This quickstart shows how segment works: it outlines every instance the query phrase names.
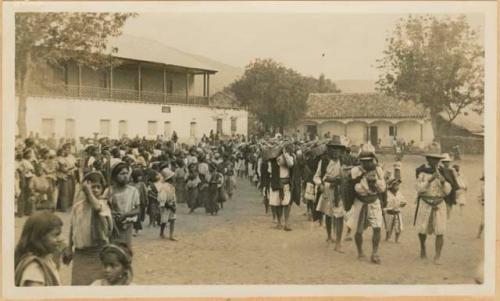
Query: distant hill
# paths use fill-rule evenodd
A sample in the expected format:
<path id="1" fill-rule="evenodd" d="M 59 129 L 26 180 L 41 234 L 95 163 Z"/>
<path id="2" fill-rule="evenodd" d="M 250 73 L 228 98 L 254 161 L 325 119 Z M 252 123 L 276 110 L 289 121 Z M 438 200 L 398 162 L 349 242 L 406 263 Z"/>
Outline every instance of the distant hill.
<path id="1" fill-rule="evenodd" d="M 348 93 L 371 93 L 375 92 L 375 81 L 367 80 L 345 80 L 341 79 L 343 80 L 336 80 L 334 81 L 337 86 L 341 91 L 341 92 Z"/>

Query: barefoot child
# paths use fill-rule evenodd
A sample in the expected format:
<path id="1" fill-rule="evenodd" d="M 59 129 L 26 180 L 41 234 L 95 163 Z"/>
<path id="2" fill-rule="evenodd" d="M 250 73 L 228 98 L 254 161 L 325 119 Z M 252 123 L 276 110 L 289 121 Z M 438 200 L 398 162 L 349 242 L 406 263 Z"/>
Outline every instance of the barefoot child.
<path id="1" fill-rule="evenodd" d="M 109 244 L 104 247 L 100 253 L 100 259 L 104 272 L 105 278 L 94 281 L 91 285 L 94 286 L 102 286 L 125 285 L 132 285 L 133 276 L 132 261 L 133 254 L 127 244 L 119 243 L 114 244 Z"/>
<path id="2" fill-rule="evenodd" d="M 164 181 L 159 189 L 158 199 L 160 206 L 160 224 L 161 230 L 160 237 L 164 239 L 164 230 L 168 222 L 169 230 L 169 240 L 174 241 L 178 241 L 174 237 L 174 231 L 176 216 L 176 197 L 174 184 L 173 186 L 175 173 L 168 168 L 164 168 L 161 172 L 163 180 Z"/>
<path id="3" fill-rule="evenodd" d="M 387 242 L 390 238 L 394 230 L 395 234 L 395 242 L 398 243 L 400 235 L 403 229 L 402 215 L 400 211 L 406 204 L 404 197 L 399 190 L 399 187 L 401 182 L 398 178 L 393 178 L 387 181 L 387 206 L 384 210 L 388 215 L 392 216 L 389 227 L 386 231 L 386 240 Z"/>
<path id="4" fill-rule="evenodd" d="M 54 259 L 59 252 L 63 248 L 63 243 L 61 235 L 62 231 L 62 220 L 54 214 L 47 211 L 40 211 L 29 217 L 24 225 L 20 238 L 15 249 L 15 286 L 57 286 L 61 285 L 59 276 L 58 265 Z"/>

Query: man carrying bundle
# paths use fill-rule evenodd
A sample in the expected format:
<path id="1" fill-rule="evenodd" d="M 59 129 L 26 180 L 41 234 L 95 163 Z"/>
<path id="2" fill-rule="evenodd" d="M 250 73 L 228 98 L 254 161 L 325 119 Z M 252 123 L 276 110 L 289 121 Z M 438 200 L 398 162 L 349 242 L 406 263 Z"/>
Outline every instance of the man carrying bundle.
<path id="1" fill-rule="evenodd" d="M 284 216 L 284 225 L 283 229 L 286 231 L 291 231 L 289 224 L 289 218 L 291 203 L 291 174 L 294 163 L 293 157 L 287 152 L 286 148 L 283 148 L 280 152 L 278 156 L 269 160 L 268 170 L 270 174 L 269 204 L 276 215 L 278 224 L 276 225 L 279 230 L 282 226 L 281 221 L 281 217 Z"/>
<path id="2" fill-rule="evenodd" d="M 355 196 L 350 215 L 346 225 L 355 232 L 355 239 L 358 255 L 360 260 L 365 258 L 362 247 L 363 238 L 362 236 L 364 231 L 368 226 L 373 229 L 371 262 L 380 264 L 381 262 L 378 252 L 381 234 L 381 229 L 383 222 L 382 207 L 385 200 L 384 195 L 386 191 L 386 185 L 382 168 L 377 163 L 373 147 L 365 147 L 360 151 L 359 160 L 362 165 L 351 168 L 351 179 L 354 186 Z"/>
<path id="3" fill-rule="evenodd" d="M 344 217 L 345 212 L 342 198 L 343 194 L 341 190 L 343 173 L 343 167 L 340 159 L 346 147 L 341 142 L 339 136 L 334 135 L 332 139 L 327 144 L 327 152 L 328 158 L 319 161 L 313 180 L 315 184 L 319 186 L 319 191 L 321 195 L 316 209 L 325 215 L 325 220 L 327 235 L 327 242 L 333 242 L 332 237 L 332 224 L 334 224 L 336 232 L 336 238 L 335 251 L 342 252 L 341 246 Z"/>
<path id="4" fill-rule="evenodd" d="M 440 264 L 440 257 L 444 241 L 444 234 L 446 230 L 447 214 L 447 207 L 445 199 L 450 193 L 452 188 L 445 178 L 443 169 L 438 167 L 439 163 L 443 156 L 436 154 L 426 154 L 427 165 L 417 168 L 417 190 L 418 196 L 415 217 L 415 221 L 419 226 L 419 236 L 421 251 L 421 259 L 427 258 L 425 242 L 427 235 L 436 234 L 435 247 L 436 253 L 434 259 L 435 264 Z"/>

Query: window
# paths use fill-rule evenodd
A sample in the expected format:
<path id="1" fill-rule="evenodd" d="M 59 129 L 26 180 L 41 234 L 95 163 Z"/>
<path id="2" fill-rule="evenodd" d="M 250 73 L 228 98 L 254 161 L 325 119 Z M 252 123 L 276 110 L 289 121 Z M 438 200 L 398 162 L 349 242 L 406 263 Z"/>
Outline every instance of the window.
<path id="1" fill-rule="evenodd" d="M 109 119 L 101 119 L 100 122 L 100 135 L 105 136 L 109 136 L 111 131 L 111 123 Z"/>
<path id="2" fill-rule="evenodd" d="M 73 119 L 66 119 L 65 130 L 65 137 L 68 138 L 75 138 L 75 120 Z"/>
<path id="3" fill-rule="evenodd" d="M 128 132 L 128 124 L 126 120 L 121 120 L 120 119 L 119 124 L 118 134 L 120 138 L 126 136 L 127 136 Z"/>
<path id="4" fill-rule="evenodd" d="M 216 130 L 217 133 L 222 134 L 223 132 L 222 123 L 223 123 L 222 119 L 218 118 L 220 119 L 217 119 Z"/>
<path id="5" fill-rule="evenodd" d="M 157 127 L 157 122 L 155 121 L 148 121 L 148 134 L 149 136 L 153 136 L 157 135 L 158 128 Z"/>
<path id="6" fill-rule="evenodd" d="M 171 132 L 170 134 L 171 130 L 171 125 L 170 121 L 165 121 L 164 124 L 164 137 L 166 138 L 170 138 Z"/>
<path id="7" fill-rule="evenodd" d="M 42 120 L 42 136 L 47 137 L 52 137 L 53 134 L 55 130 L 55 120 L 50 118 L 45 118 L 43 119 Z"/>
<path id="8" fill-rule="evenodd" d="M 191 122 L 190 127 L 190 137 L 196 137 L 196 122 Z"/>
<path id="9" fill-rule="evenodd" d="M 396 127 L 394 126 L 389 126 L 389 136 L 393 136 L 392 137 L 396 136 L 397 130 L 396 132 Z"/>
<path id="10" fill-rule="evenodd" d="M 237 121 L 236 117 L 232 117 L 234 118 L 231 118 L 231 131 L 232 133 L 236 133 L 237 129 Z"/>

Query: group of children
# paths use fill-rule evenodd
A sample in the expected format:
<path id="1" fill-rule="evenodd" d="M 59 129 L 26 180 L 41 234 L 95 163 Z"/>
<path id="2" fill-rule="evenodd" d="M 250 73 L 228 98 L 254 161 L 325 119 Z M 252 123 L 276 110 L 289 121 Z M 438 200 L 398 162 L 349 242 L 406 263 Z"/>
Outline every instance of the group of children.
<path id="1" fill-rule="evenodd" d="M 204 142 L 190 148 L 172 141 L 166 143 L 123 140 L 118 141 L 100 140 L 86 147 L 73 167 L 81 173 L 74 173 L 75 185 L 74 199 L 68 203 L 71 213 L 69 242 L 66 246 L 61 237 L 62 221 L 54 212 L 57 207 L 33 207 L 25 224 L 16 249 L 16 286 L 43 285 L 59 285 L 60 281 L 57 271 L 60 262 L 67 264 L 72 263 L 72 285 L 116 285 L 130 284 L 132 280 L 132 237 L 139 234 L 146 217 L 149 217 L 149 226 L 160 226 L 160 238 L 166 238 L 165 229 L 169 229 L 168 240 L 178 241 L 174 234 L 177 203 L 186 203 L 190 213 L 203 206 L 207 215 L 217 215 L 224 203 L 231 198 L 235 187 L 234 170 L 239 141 L 218 141 L 216 145 Z M 32 176 L 23 171 L 22 178 L 31 184 L 23 186 L 30 196 L 25 203 L 35 204 L 32 196 L 45 194 L 44 198 L 50 202 L 55 199 L 50 189 L 39 189 Z M 30 153 L 21 163 L 25 165 L 44 163 L 45 146 L 28 140 L 25 147 Z M 51 175 L 41 172 L 40 177 L 47 181 Z M 69 144 L 61 148 L 71 154 Z"/>

